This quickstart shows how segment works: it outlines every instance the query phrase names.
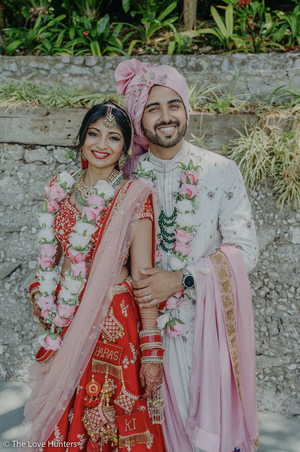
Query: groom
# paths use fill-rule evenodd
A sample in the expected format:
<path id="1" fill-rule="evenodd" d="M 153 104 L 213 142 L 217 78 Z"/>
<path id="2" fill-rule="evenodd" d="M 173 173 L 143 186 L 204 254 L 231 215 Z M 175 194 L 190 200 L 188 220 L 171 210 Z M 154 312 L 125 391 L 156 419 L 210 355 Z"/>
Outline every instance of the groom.
<path id="1" fill-rule="evenodd" d="M 208 304 L 209 295 L 214 302 L 218 295 L 214 295 L 213 276 L 203 276 L 211 271 L 200 266 L 204 263 L 210 266 L 212 261 L 222 263 L 221 274 L 231 274 L 231 279 L 222 284 L 232 285 L 238 289 L 241 280 L 234 268 L 250 271 L 257 264 L 258 248 L 250 205 L 242 177 L 235 163 L 222 156 L 192 145 L 184 140 L 189 120 L 189 98 L 186 80 L 175 68 L 166 65 L 155 66 L 132 59 L 120 63 L 115 73 L 117 91 L 125 96 L 125 107 L 132 119 L 135 133 L 132 150 L 136 168 L 138 160 L 146 169 L 153 169 L 155 187 L 160 194 L 160 242 L 157 253 L 160 267 L 142 271 L 149 277 L 134 283 L 135 295 L 140 306 L 151 306 L 167 300 L 177 321 L 164 337 L 165 354 L 172 383 L 171 393 L 175 395 L 178 411 L 186 432 L 194 446 L 209 451 L 225 450 L 228 445 L 233 449 L 250 445 L 244 450 L 254 451 L 258 446 L 258 437 L 255 389 L 253 322 L 251 299 L 248 314 L 243 313 L 243 302 L 240 309 L 237 301 L 233 310 L 236 314 L 236 320 L 227 331 L 227 339 L 222 339 L 221 330 L 228 319 L 223 301 L 223 321 L 211 316 L 202 327 L 202 341 L 207 327 L 212 341 L 217 344 L 218 356 L 211 356 L 207 362 L 220 360 L 220 378 L 228 372 L 235 376 L 229 386 L 235 381 L 241 402 L 235 406 L 236 416 L 229 427 L 225 420 L 222 393 L 219 411 L 212 414 L 212 419 L 218 418 L 217 426 L 201 419 L 203 409 L 201 402 L 194 421 L 191 421 L 192 400 L 195 395 L 190 393 L 191 387 L 201 389 L 202 382 L 194 383 L 198 378 L 193 367 L 195 358 L 194 337 L 200 330 L 199 309 L 194 301 L 203 298 L 202 304 Z M 230 339 L 231 332 L 237 340 L 251 343 L 248 367 L 245 372 L 250 377 L 253 392 L 242 400 L 239 384 L 243 365 L 234 363 Z M 180 180 L 195 199 L 192 223 L 190 214 L 178 205 Z M 227 369 L 221 353 L 223 346 L 231 357 L 231 371 Z M 188 236 L 184 229 L 177 231 L 179 222 L 189 226 L 189 243 L 184 237 Z M 238 332 L 241 325 L 250 333 L 248 339 Z M 181 162 L 192 162 L 189 168 L 182 177 L 183 168 Z M 174 445 L 167 444 L 169 452 L 179 450 L 175 440 Z M 203 367 L 206 344 L 204 346 L 199 369 Z M 211 416 L 209 403 L 202 416 Z M 230 438 L 225 438 L 228 429 L 234 431 Z M 254 399 L 250 409 L 245 398 Z M 227 248 L 234 257 L 230 261 Z M 222 381 L 220 392 L 226 390 Z M 177 300 L 183 290 L 185 296 Z M 245 298 L 249 294 L 244 286 Z M 167 426 L 167 431 L 171 431 L 173 427 Z M 182 427 L 177 424 L 174 431 Z M 237 348 L 241 351 L 241 341 Z M 191 447 L 188 441 L 185 447 Z"/>

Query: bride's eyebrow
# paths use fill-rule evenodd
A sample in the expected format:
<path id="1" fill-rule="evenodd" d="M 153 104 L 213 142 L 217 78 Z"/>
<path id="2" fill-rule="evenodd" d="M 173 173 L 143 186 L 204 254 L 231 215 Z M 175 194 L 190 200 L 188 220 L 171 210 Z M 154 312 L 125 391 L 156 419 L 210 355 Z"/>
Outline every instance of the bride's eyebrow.
<path id="1" fill-rule="evenodd" d="M 93 129 L 99 132 L 100 133 L 101 133 L 100 130 L 95 127 L 89 127 L 88 131 L 92 129 Z M 110 131 L 109 134 L 116 134 L 120 136 L 121 138 L 121 134 L 118 134 L 120 133 L 114 131 Z"/>

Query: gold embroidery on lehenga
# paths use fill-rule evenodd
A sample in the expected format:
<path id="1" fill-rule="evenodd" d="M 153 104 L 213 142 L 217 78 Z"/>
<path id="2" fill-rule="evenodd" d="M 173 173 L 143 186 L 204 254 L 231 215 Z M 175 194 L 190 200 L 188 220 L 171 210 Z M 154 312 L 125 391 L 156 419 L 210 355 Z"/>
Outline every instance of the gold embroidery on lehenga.
<path id="1" fill-rule="evenodd" d="M 228 340 L 230 355 L 234 374 L 238 392 L 244 414 L 245 414 L 241 391 L 240 375 L 238 354 L 237 335 L 237 328 L 235 314 L 235 304 L 231 280 L 232 277 L 230 268 L 227 260 L 223 253 L 218 251 L 211 255 L 210 258 L 217 274 L 223 308 L 225 324 Z M 256 438 L 252 439 L 255 449 L 258 449 L 259 440 L 257 436 Z"/>

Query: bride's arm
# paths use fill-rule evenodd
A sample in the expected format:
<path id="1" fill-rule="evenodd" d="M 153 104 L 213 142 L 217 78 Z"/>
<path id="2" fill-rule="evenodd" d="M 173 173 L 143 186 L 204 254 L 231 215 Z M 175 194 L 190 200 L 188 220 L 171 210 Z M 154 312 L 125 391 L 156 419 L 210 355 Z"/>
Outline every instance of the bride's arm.
<path id="1" fill-rule="evenodd" d="M 140 273 L 141 269 L 152 267 L 152 221 L 148 218 L 139 220 L 137 228 L 131 246 L 131 273 L 134 281 L 137 281 L 146 277 Z M 142 388 L 145 388 L 145 392 L 142 398 L 147 398 L 155 393 L 160 385 L 162 384 L 163 372 L 162 364 L 156 363 L 145 363 L 141 365 L 140 377 Z M 158 307 L 156 306 L 149 308 L 139 308 L 142 322 L 142 329 L 145 330 L 155 328 L 157 329 L 157 325 L 156 320 L 158 316 Z"/>

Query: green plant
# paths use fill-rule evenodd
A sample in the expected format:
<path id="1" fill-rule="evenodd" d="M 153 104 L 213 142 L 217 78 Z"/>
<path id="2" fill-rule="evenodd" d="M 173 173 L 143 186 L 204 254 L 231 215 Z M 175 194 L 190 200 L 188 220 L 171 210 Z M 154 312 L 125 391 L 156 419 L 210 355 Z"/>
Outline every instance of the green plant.
<path id="1" fill-rule="evenodd" d="M 234 32 L 234 11 L 233 7 L 230 3 L 225 10 L 225 20 L 221 17 L 215 7 L 211 6 L 211 13 L 214 19 L 216 24 L 216 28 L 209 28 L 199 29 L 196 33 L 197 35 L 202 34 L 207 34 L 215 36 L 217 39 L 225 49 L 232 49 L 235 45 L 237 49 L 243 45 L 243 40 L 238 34 Z M 195 35 L 194 32 L 190 32 L 190 36 Z"/>
<path id="2" fill-rule="evenodd" d="M 4 30 L 8 38 L 4 41 L 6 46 L 5 50 L 10 56 L 19 48 L 24 48 L 31 54 L 36 51 L 42 47 L 42 41 L 48 38 L 53 37 L 53 33 L 57 35 L 57 30 L 62 31 L 62 27 L 60 22 L 65 18 L 65 14 L 58 17 L 44 15 L 46 16 L 39 15 L 32 29 L 12 28 Z"/>
<path id="3" fill-rule="evenodd" d="M 145 14 L 141 21 L 141 25 L 136 26 L 129 23 L 122 23 L 125 25 L 133 29 L 139 34 L 141 42 L 148 44 L 151 43 L 150 39 L 154 34 L 173 23 L 178 19 L 178 16 L 174 16 L 170 18 L 166 19 L 166 17 L 177 7 L 177 2 L 172 2 L 156 19 L 156 10 L 152 11 L 151 14 Z"/>
<path id="4" fill-rule="evenodd" d="M 300 46 L 300 5 L 297 5 L 292 12 L 288 14 L 281 11 L 277 11 L 277 15 L 280 20 L 282 25 L 279 31 L 281 39 L 285 36 L 287 36 L 287 46 L 290 47 L 296 45 L 296 40 Z"/>
<path id="5" fill-rule="evenodd" d="M 184 36 L 186 34 L 177 32 L 176 28 L 173 24 L 169 24 L 169 26 L 173 32 L 173 36 L 174 40 L 169 43 L 168 50 L 168 55 L 179 54 L 185 54 L 189 45 L 190 45 L 192 41 L 192 37 L 188 36 Z"/>
<path id="6" fill-rule="evenodd" d="M 92 17 L 92 19 L 94 19 L 98 18 L 99 12 L 99 10 L 103 2 L 103 0 L 76 0 L 76 3 L 80 13 L 83 17 Z"/>
<path id="7" fill-rule="evenodd" d="M 108 94 L 79 92 L 75 89 L 67 88 L 58 83 L 50 88 L 36 83 L 29 79 L 33 77 L 34 73 L 29 75 L 26 79 L 22 81 L 5 78 L 1 76 L 2 82 L 0 85 L 0 103 L 17 106 L 21 104 L 37 106 L 64 108 L 86 107 L 90 108 L 95 104 L 111 99 L 120 104 L 124 104 L 123 96 L 116 94 L 112 95 Z"/>
<path id="8" fill-rule="evenodd" d="M 274 182 L 274 192 L 279 195 L 278 201 L 277 205 L 283 206 L 285 202 L 297 209 L 300 205 L 300 137 L 299 124 L 291 131 L 286 132 L 278 125 L 269 124 L 269 118 L 265 118 L 264 124 L 260 125 L 257 122 L 249 131 L 245 124 L 245 135 L 238 131 L 240 137 L 230 143 L 231 153 L 230 158 L 236 162 L 240 169 L 245 181 L 247 187 L 251 189 L 257 189 L 261 183 L 266 182 L 269 176 Z"/>
<path id="9" fill-rule="evenodd" d="M 128 33 L 121 41 L 118 37 L 122 27 L 122 24 L 118 24 L 113 31 L 110 31 L 109 15 L 107 14 L 99 20 L 93 20 L 92 15 L 87 18 L 81 17 L 75 12 L 73 12 L 72 21 L 72 25 L 69 29 L 69 36 L 71 40 L 70 44 L 74 50 L 74 55 L 83 55 L 91 52 L 95 56 L 102 56 L 103 54 L 114 55 L 122 54 L 123 55 L 128 55 L 124 50 L 124 45 L 127 40 L 133 33 L 133 32 Z"/>
<path id="10" fill-rule="evenodd" d="M 279 42 L 281 41 L 285 31 L 279 27 L 279 20 L 273 20 L 270 12 L 270 8 L 266 8 L 264 0 L 244 3 L 242 8 L 237 0 L 225 0 L 223 1 L 233 8 L 236 19 L 236 23 L 235 30 L 239 35 L 243 42 L 243 44 L 239 47 L 238 51 L 245 51 L 255 53 L 265 52 L 267 47 L 273 48 L 276 47 L 285 50 L 283 46 Z"/>

